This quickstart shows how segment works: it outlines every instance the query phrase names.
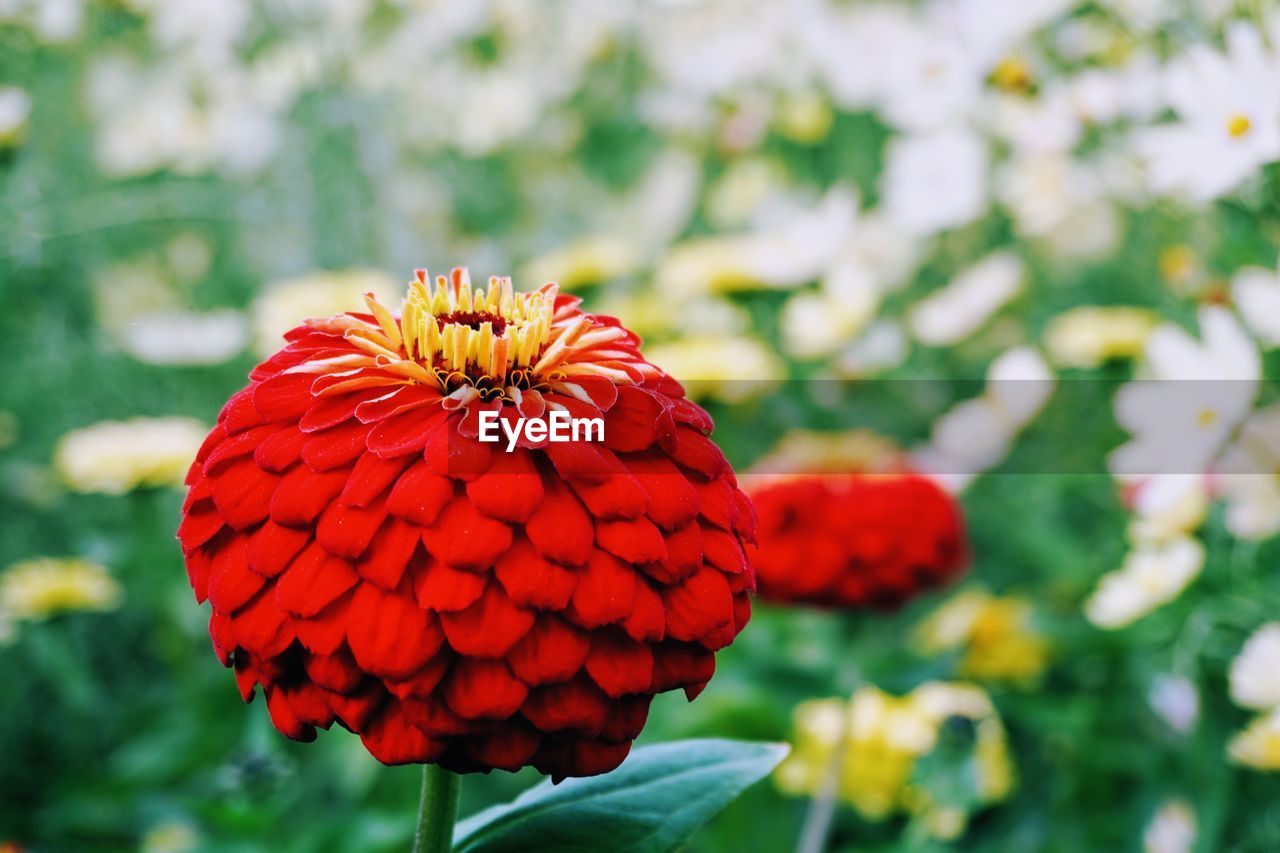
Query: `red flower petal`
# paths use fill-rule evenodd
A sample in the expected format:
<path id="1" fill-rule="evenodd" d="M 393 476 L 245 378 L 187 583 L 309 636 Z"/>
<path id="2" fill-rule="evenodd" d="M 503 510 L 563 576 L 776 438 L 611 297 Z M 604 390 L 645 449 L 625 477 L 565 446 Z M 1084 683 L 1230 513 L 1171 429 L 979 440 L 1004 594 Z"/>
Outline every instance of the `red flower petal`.
<path id="1" fill-rule="evenodd" d="M 360 507 L 366 506 L 382 495 L 395 483 L 397 478 L 414 460 L 410 457 L 400 457 L 385 459 L 368 450 L 360 456 L 351 472 L 341 495 L 342 502 L 348 505 Z"/>
<path id="2" fill-rule="evenodd" d="M 269 519 L 254 532 L 249 540 L 247 555 L 248 568 L 267 578 L 275 577 L 294 559 L 311 540 L 311 532 L 306 529 L 293 528 L 282 526 Z"/>
<path id="3" fill-rule="evenodd" d="M 409 677 L 440 650 L 444 637 L 435 615 L 418 608 L 412 598 L 402 593 L 385 593 L 368 583 L 361 583 L 351 600 L 347 637 L 350 648 L 360 666 L 370 673 L 384 677 L 403 679 Z"/>
<path id="4" fill-rule="evenodd" d="M 605 693 L 614 698 L 647 689 L 653 675 L 653 657 L 648 644 L 635 641 L 620 632 L 604 631 L 594 634 L 591 649 L 585 664 L 588 673 L 592 679 Z"/>
<path id="5" fill-rule="evenodd" d="M 441 612 L 464 610 L 478 600 L 485 590 L 487 579 L 484 575 L 454 568 L 426 556 L 420 568 L 414 567 L 413 581 L 416 600 L 421 608 Z"/>
<path id="6" fill-rule="evenodd" d="M 308 437 L 295 427 L 284 427 L 278 429 L 260 443 L 254 451 L 254 461 L 261 468 L 272 473 L 283 473 L 301 459 L 301 450 Z"/>
<path id="7" fill-rule="evenodd" d="M 364 554 L 355 563 L 356 572 L 364 579 L 373 583 L 386 591 L 393 591 L 398 587 L 420 541 L 420 531 L 416 526 L 391 518 L 382 525 Z"/>
<path id="8" fill-rule="evenodd" d="M 439 756 L 444 751 L 444 744 L 429 737 L 410 723 L 397 702 L 391 701 L 362 728 L 361 739 L 367 749 L 377 760 L 388 765 L 428 762 Z"/>
<path id="9" fill-rule="evenodd" d="M 386 418 L 376 424 L 368 434 L 368 449 L 385 458 L 415 453 L 422 450 L 432 436 L 447 429 L 447 413 L 443 411 L 431 411 L 429 415 L 425 409 L 415 409 Z"/>
<path id="10" fill-rule="evenodd" d="M 531 686 L 566 680 L 574 676 L 584 664 L 592 643 L 586 634 L 558 617 L 549 614 L 539 616 L 531 630 L 519 641 L 508 656 L 508 661 L 513 672 L 525 683 Z"/>
<path id="11" fill-rule="evenodd" d="M 350 507 L 337 502 L 332 504 L 322 513 L 316 528 L 316 540 L 331 553 L 354 561 L 364 554 L 379 529 L 388 518 L 384 506 Z"/>
<path id="12" fill-rule="evenodd" d="M 521 708 L 522 714 L 535 726 L 545 732 L 576 731 L 592 734 L 597 733 L 603 726 L 608 714 L 609 704 L 607 696 L 586 678 L 577 678 L 571 681 L 541 686 L 531 692 Z"/>
<path id="13" fill-rule="evenodd" d="M 469 500 L 459 496 L 451 501 L 432 524 L 423 530 L 422 539 L 430 554 L 437 559 L 452 566 L 477 570 L 490 567 L 511 544 L 512 536 L 510 527 L 481 514 Z"/>
<path id="14" fill-rule="evenodd" d="M 516 607 L 497 584 L 491 582 L 481 598 L 465 610 L 441 614 L 440 621 L 449 645 L 459 653 L 476 657 L 502 657 L 530 629 L 534 621 L 534 613 Z"/>
<path id="15" fill-rule="evenodd" d="M 450 709 L 466 719 L 499 719 L 509 717 L 519 709 L 528 694 L 528 688 L 513 675 L 504 661 L 474 658 L 460 658 L 453 667 L 445 683 L 443 694 Z"/>
<path id="16" fill-rule="evenodd" d="M 567 565 L 580 565 L 586 562 L 591 553 L 594 542 L 594 529 L 591 517 L 575 496 L 559 483 L 548 483 L 547 493 L 542 503 L 530 518 L 526 526 L 526 532 L 529 539 L 543 556 L 554 562 Z"/>
<path id="17" fill-rule="evenodd" d="M 229 614 L 246 604 L 266 583 L 263 577 L 249 570 L 246 559 L 247 539 L 239 537 L 230 541 L 213 554 L 208 588 L 209 598 L 215 610 Z"/>
<path id="18" fill-rule="evenodd" d="M 426 526 L 434 522 L 443 508 L 455 494 L 453 481 L 434 472 L 425 461 L 418 461 L 400 476 L 386 502 L 386 509 L 391 514 L 421 526 Z"/>
<path id="19" fill-rule="evenodd" d="M 595 528 L 597 542 L 600 547 L 630 563 L 636 564 L 658 562 L 667 559 L 668 554 L 661 531 L 644 516 L 632 519 L 608 521 L 597 521 Z"/>
<path id="20" fill-rule="evenodd" d="M 616 558 L 602 551 L 594 551 L 582 573 L 566 614 L 576 624 L 589 628 L 595 628 L 624 620 L 631 611 L 634 602 L 636 579 L 634 571 Z"/>
<path id="21" fill-rule="evenodd" d="M 235 463 L 225 470 L 213 484 L 212 497 L 218 512 L 226 523 L 238 530 L 246 530 L 266 518 L 273 493 L 281 478 L 263 471 L 251 460 L 246 459 Z"/>
<path id="22" fill-rule="evenodd" d="M 500 454 L 484 474 L 470 481 L 466 487 L 467 496 L 482 513 L 497 519 L 513 523 L 522 523 L 528 520 L 543 499 L 544 493 L 542 478 L 529 451 L 517 448 L 513 453 Z"/>
<path id="23" fill-rule="evenodd" d="M 271 498 L 269 508 L 271 519 L 279 524 L 287 526 L 309 526 L 343 489 L 348 473 L 344 471 L 316 472 L 303 463 L 292 469 L 281 478 Z"/>
<path id="24" fill-rule="evenodd" d="M 723 575 L 714 569 L 705 568 L 696 572 L 680 584 L 662 589 L 666 613 L 666 635 L 674 639 L 687 641 L 696 640 L 733 621 L 733 601 L 732 594 Z"/>
<path id="25" fill-rule="evenodd" d="M 518 537 L 512 546 L 498 561 L 494 568 L 495 575 L 512 600 L 518 606 L 557 611 L 563 609 L 568 603 L 577 584 L 577 574 L 543 558 L 525 537 Z"/>
<path id="26" fill-rule="evenodd" d="M 313 543 L 298 558 L 294 560 L 280 577 L 275 586 L 276 601 L 281 608 L 297 616 L 308 617 L 314 616 L 334 602 L 359 582 L 359 578 L 346 561 L 328 553 L 318 543 Z"/>

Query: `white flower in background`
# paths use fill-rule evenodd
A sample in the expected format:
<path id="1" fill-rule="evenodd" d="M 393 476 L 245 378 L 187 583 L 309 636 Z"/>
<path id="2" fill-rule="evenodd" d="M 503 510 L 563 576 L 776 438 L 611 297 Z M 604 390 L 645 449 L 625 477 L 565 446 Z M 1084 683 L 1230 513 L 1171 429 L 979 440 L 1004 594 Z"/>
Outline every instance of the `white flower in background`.
<path id="1" fill-rule="evenodd" d="M 111 177 L 128 177 L 166 168 L 191 175 L 219 167 L 234 175 L 250 173 L 264 165 L 279 141 L 278 116 L 256 100 L 251 81 L 236 66 L 228 66 L 219 74 L 206 76 L 180 58 L 167 65 L 144 66 L 131 59 L 110 56 L 98 60 L 90 67 L 88 87 L 89 112 L 96 125 L 95 158 L 100 168 Z"/>
<path id="2" fill-rule="evenodd" d="M 1204 547 L 1198 540 L 1185 537 L 1156 544 L 1140 544 L 1125 557 L 1121 568 L 1102 577 L 1097 587 L 1085 604 L 1085 616 L 1096 626 L 1106 629 L 1118 629 L 1129 625 L 1158 608 L 1174 600 L 1201 573 L 1206 555 Z"/>
<path id="3" fill-rule="evenodd" d="M 908 338 L 900 324 L 892 320 L 884 319 L 874 323 L 856 340 L 845 348 L 838 356 L 834 365 L 835 374 L 847 378 L 863 378 L 890 370 L 902 364 L 909 355 L 910 345 Z"/>
<path id="4" fill-rule="evenodd" d="M 1029 237 L 1044 237 L 1061 227 L 1081 208 L 1092 205 L 1100 196 L 1102 189 L 1095 173 L 1068 152 L 1045 152 L 1015 156 L 997 172 L 997 197 L 1008 210 L 1019 233 Z"/>
<path id="5" fill-rule="evenodd" d="M 1209 507 L 1208 477 L 1198 474 L 1163 473 L 1144 478 L 1135 485 L 1130 499 L 1134 513 L 1129 526 L 1129 538 L 1135 542 L 1159 542 L 1181 537 L 1194 532 L 1204 523 Z"/>
<path id="6" fill-rule="evenodd" d="M 789 299 L 784 306 L 780 320 L 780 331 L 784 349 L 795 357 L 808 358 L 831 354 L 858 335 L 874 318 L 881 302 L 881 291 L 872 273 L 857 262 L 836 263 L 823 279 L 818 290 L 799 293 Z"/>
<path id="7" fill-rule="evenodd" d="M 945 0 L 930 7 L 938 26 L 957 37 L 972 55 L 989 69 L 1020 41 L 1068 11 L 1075 4 L 1075 0 L 1023 0 L 1017 3 L 1010 3 L 1006 0 Z"/>
<path id="8" fill-rule="evenodd" d="M 59 441 L 55 450 L 54 466 L 65 482 L 76 491 L 119 495 L 138 488 L 157 486 L 180 486 L 188 469 L 208 431 L 207 426 L 194 419 L 174 416 L 153 418 L 139 417 L 124 421 L 105 421 L 67 433 Z"/>
<path id="9" fill-rule="evenodd" d="M 972 113 L 982 92 L 985 71 L 974 54 L 955 38 L 955 32 L 924 22 L 901 32 L 896 44 L 879 71 L 883 75 L 879 97 L 879 113 L 891 124 L 902 130 L 923 131 L 945 126 Z M 847 62 L 851 54 L 844 53 Z"/>
<path id="10" fill-rule="evenodd" d="M 1147 694 L 1147 701 L 1152 710 L 1174 731 L 1180 734 L 1187 734 L 1198 720 L 1200 711 L 1199 695 L 1195 686 L 1190 680 L 1184 677 L 1166 674 L 1158 674 L 1153 678 Z"/>
<path id="11" fill-rule="evenodd" d="M 915 15 L 901 4 L 881 2 L 851 4 L 832 4 L 820 26 L 805 27 L 809 56 L 816 65 L 818 74 L 837 105 L 852 111 L 864 111 L 879 103 L 888 80 L 884 71 L 894 60 L 894 56 L 906 42 L 918 39 L 916 32 L 919 25 Z M 856 56 L 858 61 L 848 61 Z"/>
<path id="12" fill-rule="evenodd" d="M 245 316 L 238 311 L 229 309 L 202 313 L 185 312 L 144 315 L 133 318 L 125 328 L 119 330 L 124 349 L 143 362 L 162 365 L 200 365 L 221 363 L 233 357 L 244 349 L 248 340 L 248 325 Z"/>
<path id="13" fill-rule="evenodd" d="M 1280 276 L 1275 271 L 1254 267 L 1247 267 L 1237 271 L 1233 277 L 1232 294 L 1237 307 L 1245 323 L 1265 347 L 1271 348 L 1280 347 Z"/>
<path id="14" fill-rule="evenodd" d="M 1159 323 L 1159 316 L 1151 309 L 1123 306 L 1084 306 L 1071 309 L 1055 317 L 1045 330 L 1042 339 L 1050 358 L 1056 363 L 1068 367 L 1095 368 L 1110 360 L 1134 358 L 1144 353 L 1150 336 Z"/>
<path id="15" fill-rule="evenodd" d="M 785 171 L 779 162 L 761 157 L 747 157 L 732 161 L 724 172 L 707 191 L 705 205 L 707 219 L 718 228 L 725 229 L 744 227 L 765 204 L 783 196 L 788 189 Z"/>
<path id="16" fill-rule="evenodd" d="M 988 152 L 985 143 L 971 131 L 958 127 L 894 138 L 888 145 L 885 169 L 881 180 L 885 211 L 899 225 L 910 232 L 925 235 L 970 223 L 985 213 L 988 202 L 987 180 Z"/>
<path id="17" fill-rule="evenodd" d="M 1060 87 L 1033 101 L 1019 95 L 1001 95 L 991 97 L 987 103 L 988 107 L 983 116 L 986 127 L 996 138 L 1008 143 L 1015 157 L 1032 157 L 1044 155 L 1066 155 L 1077 145 L 1083 133 L 1081 121 L 1062 94 Z"/>
<path id="18" fill-rule="evenodd" d="M 1280 406 L 1274 405 L 1253 413 L 1242 426 L 1238 439 L 1223 455 L 1217 474 L 1226 502 L 1225 526 L 1236 536 L 1248 540 L 1263 540 L 1280 532 Z"/>
<path id="19" fill-rule="evenodd" d="M 1195 813 L 1189 804 L 1180 799 L 1174 799 L 1165 802 L 1153 816 L 1143 833 L 1143 853 L 1191 853 L 1195 846 L 1197 831 L 1197 824 Z"/>
<path id="20" fill-rule="evenodd" d="M 1115 475 L 1130 476 L 1157 473 L 1197 473 L 1204 469 L 1251 410 L 1260 386 L 1261 360 L 1256 349 L 1229 310 L 1211 306 L 1200 311 L 1201 342 L 1175 325 L 1162 325 L 1151 334 L 1146 351 L 1146 364 L 1151 378 L 1128 383 L 1115 395 L 1114 408 L 1117 422 L 1134 437 L 1111 454 L 1108 464 Z"/>
<path id="21" fill-rule="evenodd" d="M 924 241 L 918 236 L 908 232 L 894 222 L 879 208 L 859 216 L 836 261 L 836 265 L 855 264 L 870 272 L 883 290 L 887 292 L 899 290 L 906 285 L 919 265 L 924 249 Z"/>
<path id="22" fill-rule="evenodd" d="M 770 221 L 749 234 L 694 238 L 672 247 L 655 271 L 654 278 L 659 291 L 678 302 L 703 293 L 768 288 L 788 289 L 819 278 L 830 266 L 853 228 L 857 215 L 857 198 L 848 188 L 837 186 L 830 190 L 816 205 L 793 202 L 780 206 Z"/>
<path id="23" fill-rule="evenodd" d="M 1053 373 L 1038 352 L 1028 347 L 1015 347 L 998 356 L 988 368 L 986 386 L 982 395 L 959 403 L 942 415 L 934 424 L 929 445 L 911 452 L 918 470 L 928 472 L 953 491 L 963 490 L 975 476 L 999 464 L 1008 454 L 1015 438 L 1039 413 L 1047 403 L 1054 389 Z"/>
<path id="24" fill-rule="evenodd" d="M 1054 374 L 1039 353 L 1034 348 L 1022 346 L 1009 349 L 996 358 L 988 368 L 985 396 L 998 407 L 1015 430 L 1022 430 L 1040 413 L 1052 395 L 1055 385 Z"/>
<path id="25" fill-rule="evenodd" d="M 668 4 L 657 14 L 639 17 L 644 48 L 656 71 L 671 88 L 703 97 L 720 95 L 741 84 L 775 78 L 778 69 L 793 61 L 803 60 L 805 54 L 799 51 L 791 52 L 793 34 L 803 23 L 813 5 L 806 3 L 781 5 L 755 0 L 751 2 L 713 2 Z"/>
<path id="26" fill-rule="evenodd" d="M 371 291 L 379 301 L 388 304 L 395 299 L 400 287 L 392 277 L 377 271 L 353 270 L 342 272 L 319 272 L 270 284 L 251 304 L 254 347 L 259 354 L 268 355 L 279 348 L 282 335 L 308 318 L 322 318 L 346 311 L 367 311 L 362 294 Z"/>
<path id="27" fill-rule="evenodd" d="M 1025 271 L 1022 262 L 1013 254 L 1002 251 L 989 256 L 962 272 L 946 286 L 932 293 L 913 306 L 908 315 L 908 324 L 916 339 L 930 346 L 946 346 L 953 345 L 971 336 L 989 321 L 991 317 L 1018 294 L 1023 285 Z"/>
<path id="28" fill-rule="evenodd" d="M 1234 762 L 1257 770 L 1272 771 L 1280 770 L 1280 706 L 1252 720 L 1246 728 L 1234 736 L 1228 745 L 1228 756 Z"/>
<path id="29" fill-rule="evenodd" d="M 0 0 L 0 23 L 8 22 L 29 28 L 41 41 L 53 44 L 69 42 L 78 36 L 82 27 L 84 15 L 84 0 Z"/>
<path id="30" fill-rule="evenodd" d="M 1257 710 L 1267 710 L 1280 706 L 1280 622 L 1270 622 L 1260 627 L 1246 642 L 1230 667 L 1230 694 L 1233 702 L 1242 707 Z"/>
<path id="31" fill-rule="evenodd" d="M 32 105 L 30 96 L 21 88 L 10 86 L 0 86 L 0 148 L 16 145 L 20 142 L 25 134 Z"/>
<path id="32" fill-rule="evenodd" d="M 155 46 L 164 51 L 181 52 L 200 61 L 223 64 L 232 58 L 229 54 L 245 32 L 250 22 L 251 9 L 247 0 L 125 0 L 125 4 L 134 11 L 147 16 L 150 35 Z"/>
<path id="33" fill-rule="evenodd" d="M 1226 29 L 1227 53 L 1220 53 L 1204 45 L 1195 45 L 1166 69 L 1165 82 L 1167 100 L 1180 120 L 1174 124 L 1153 127 L 1139 133 L 1134 144 L 1147 163 L 1150 186 L 1157 193 L 1181 193 L 1197 201 L 1207 201 L 1232 191 L 1261 166 L 1280 158 L 1280 70 L 1256 29 L 1248 23 L 1236 21 Z"/>

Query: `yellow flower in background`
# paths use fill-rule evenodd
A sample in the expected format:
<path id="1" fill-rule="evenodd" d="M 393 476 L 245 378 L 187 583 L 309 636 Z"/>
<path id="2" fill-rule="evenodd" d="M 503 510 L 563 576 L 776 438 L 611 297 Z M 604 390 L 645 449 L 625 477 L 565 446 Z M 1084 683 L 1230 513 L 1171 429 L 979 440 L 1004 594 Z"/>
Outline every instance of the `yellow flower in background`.
<path id="1" fill-rule="evenodd" d="M 870 430 L 852 430 L 830 433 L 793 429 L 781 438 L 770 453 L 756 462 L 751 469 L 751 476 L 775 475 L 788 476 L 797 472 L 847 474 L 852 471 L 862 474 L 899 475 L 910 466 L 903 450 L 890 439 Z"/>
<path id="2" fill-rule="evenodd" d="M 1260 770 L 1280 770 L 1280 621 L 1263 624 L 1246 642 L 1230 667 L 1230 694 L 1234 703 L 1243 707 L 1266 712 L 1257 717 L 1231 740 L 1228 746 L 1228 755 L 1234 762 Z"/>
<path id="3" fill-rule="evenodd" d="M 153 826 L 143 837 L 140 846 L 142 853 L 184 853 L 198 848 L 200 840 L 198 834 L 189 824 L 174 819 Z"/>
<path id="4" fill-rule="evenodd" d="M 1271 771 L 1280 770 L 1280 706 L 1254 719 L 1247 727 L 1232 738 L 1228 745 L 1228 755 L 1233 762 L 1259 770 Z"/>
<path id="5" fill-rule="evenodd" d="M 751 325 L 750 315 L 745 309 L 725 299 L 710 297 L 702 297 L 681 304 L 679 311 L 672 312 L 670 302 L 649 291 L 608 298 L 599 305 L 599 313 L 618 317 L 626 327 L 647 340 L 686 336 L 736 336 L 746 331 Z"/>
<path id="6" fill-rule="evenodd" d="M 981 588 L 973 588 L 955 595 L 920 625 L 916 633 L 916 641 L 923 652 L 930 654 L 961 650 L 958 674 L 965 678 L 983 681 L 1009 681 L 1031 685 L 1043 675 L 1048 659 L 1048 642 L 1034 627 L 1034 610 L 1029 601 L 1015 597 L 998 597 Z"/>
<path id="7" fill-rule="evenodd" d="M 1205 560 L 1205 547 L 1197 540 L 1186 536 L 1165 542 L 1140 544 L 1126 556 L 1121 568 L 1104 576 L 1085 604 L 1085 616 L 1096 626 L 1107 629 L 1123 628 L 1177 597 L 1199 575 Z"/>
<path id="8" fill-rule="evenodd" d="M 1195 251 L 1187 245 L 1175 244 L 1165 248 L 1160 252 L 1157 263 L 1159 272 L 1163 280 L 1176 291 L 1184 291 L 1201 270 L 1200 261 Z"/>
<path id="9" fill-rule="evenodd" d="M 362 296 L 366 292 L 373 292 L 376 298 L 385 304 L 397 304 L 404 287 L 392 277 L 380 272 L 359 270 L 337 272 L 319 272 L 273 283 L 251 303 L 254 350 L 265 357 L 280 348 L 282 335 L 305 319 L 331 316 L 346 311 L 368 311 Z"/>
<path id="10" fill-rule="evenodd" d="M 760 341 L 741 335 L 707 335 L 682 339 L 650 346 L 647 352 L 648 360 L 682 382 L 691 398 L 699 399 L 712 398 L 732 403 L 748 400 L 771 390 L 784 375 L 784 367 L 775 354 Z"/>
<path id="11" fill-rule="evenodd" d="M 1109 360 L 1135 358 L 1143 353 L 1150 335 L 1159 323 L 1159 316 L 1147 309 L 1132 307 L 1104 307 L 1086 306 L 1069 310 L 1053 319 L 1045 331 L 1043 341 L 1051 360 L 1063 366 L 1085 368 L 1097 367 Z"/>
<path id="12" fill-rule="evenodd" d="M 763 285 L 752 269 L 749 254 L 745 251 L 741 239 L 733 237 L 704 237 L 689 240 L 671 248 L 655 272 L 655 279 L 661 291 L 674 297 L 684 294 L 722 293 L 759 288 Z"/>
<path id="13" fill-rule="evenodd" d="M 774 126 L 781 135 L 801 144 L 815 144 L 823 140 L 829 133 L 834 120 L 834 114 L 828 102 L 816 93 L 809 92 L 786 95 L 782 98 L 777 106 L 774 116 Z"/>
<path id="14" fill-rule="evenodd" d="M 59 475 L 74 491 L 122 494 L 137 488 L 180 485 L 209 428 L 196 419 L 175 416 L 154 418 L 139 417 L 123 421 L 105 421 L 65 434 L 55 448 L 54 465 Z"/>
<path id="15" fill-rule="evenodd" d="M 972 726 L 973 737 L 965 755 L 964 772 L 970 783 L 964 787 L 978 807 L 1005 799 L 1014 786 L 1014 772 L 1004 727 L 985 692 L 974 686 L 961 683 L 929 682 L 902 696 L 893 696 L 871 685 L 858 689 L 848 702 L 833 698 L 802 703 L 794 711 L 794 749 L 774 773 L 777 786 L 786 793 L 814 795 L 834 780 L 836 796 L 868 819 L 880 820 L 902 812 L 919 818 L 933 835 L 951 839 L 964 832 L 969 811 L 961 805 L 940 802 L 929 790 L 928 780 L 920 778 L 921 764 L 939 747 L 947 721 L 960 718 Z"/>
<path id="16" fill-rule="evenodd" d="M 22 561 L 7 568 L 0 576 L 0 613 L 13 620 L 43 620 L 59 613 L 71 611 L 102 611 L 114 609 L 122 599 L 122 590 L 105 567 L 88 560 L 73 558 L 63 559 L 43 557 Z"/>
<path id="17" fill-rule="evenodd" d="M 641 260 L 635 246 L 618 238 L 599 236 L 579 240 L 530 260 L 524 267 L 523 280 L 535 286 L 547 282 L 557 282 L 563 289 L 570 290 L 586 285 L 603 282 L 628 275 L 637 269 Z"/>

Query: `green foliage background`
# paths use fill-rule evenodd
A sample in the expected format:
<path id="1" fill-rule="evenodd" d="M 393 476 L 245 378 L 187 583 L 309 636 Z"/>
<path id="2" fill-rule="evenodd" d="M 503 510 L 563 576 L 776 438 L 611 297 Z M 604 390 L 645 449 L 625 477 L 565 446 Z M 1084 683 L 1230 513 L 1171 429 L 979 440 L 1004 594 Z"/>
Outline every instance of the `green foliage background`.
<path id="1" fill-rule="evenodd" d="M 90 55 L 104 44 L 142 44 L 140 21 L 110 4 L 92 11 L 91 36 L 76 48 L 49 49 L 21 28 L 0 26 L 0 81 L 27 87 L 35 106 L 26 140 L 0 155 L 0 408 L 17 415 L 17 440 L 0 452 L 0 566 L 36 555 L 83 555 L 107 564 L 126 589 L 123 607 L 108 613 L 67 615 L 23 626 L 0 652 L 0 837 L 38 850 L 134 849 L 154 827 L 174 821 L 194 827 L 202 850 L 393 850 L 407 846 L 417 786 L 417 768 L 382 768 L 346 733 L 324 733 L 314 745 L 288 742 L 273 731 L 260 701 L 246 708 L 208 646 L 205 611 L 193 603 L 174 536 L 182 494 L 152 489 L 119 497 L 73 494 L 49 470 L 55 440 L 65 432 L 104 419 L 179 413 L 210 421 L 255 361 L 249 353 L 210 368 L 142 364 L 118 349 L 97 323 L 91 279 L 104 265 L 153 253 L 176 235 L 194 232 L 212 247 L 213 265 L 188 295 L 194 308 L 245 307 L 270 279 L 322 269 L 373 268 L 406 275 L 413 266 L 465 264 L 480 243 L 499 243 L 516 263 L 590 231 L 591 210 L 545 222 L 527 175 L 548 172 L 547 153 L 513 147 L 477 157 L 454 150 L 421 155 L 409 177 L 368 153 L 393 117 L 382 104 L 346 95 L 340 79 L 297 102 L 277 166 L 253 179 L 163 171 L 128 179 L 107 178 L 96 169 L 81 84 Z M 1106 634 L 1083 621 L 1080 602 L 1123 557 L 1125 516 L 1113 481 L 1104 473 L 1048 475 L 1064 446 L 1095 448 L 1097 460 L 1124 437 L 1109 417 L 1113 384 L 1089 382 L 1049 409 L 1021 439 L 1013 456 L 963 495 L 975 553 L 974 579 L 1031 598 L 1053 651 L 1047 678 L 1035 691 L 991 688 L 1014 746 L 1020 784 L 1012 799 L 980 814 L 956 846 L 965 849 L 1132 850 L 1157 804 L 1173 794 L 1196 804 L 1200 850 L 1280 850 L 1277 778 L 1227 765 L 1223 745 L 1249 716 L 1228 702 L 1225 672 L 1245 639 L 1280 604 L 1280 545 L 1238 543 L 1212 517 L 1204 534 L 1210 556 L 1203 576 L 1187 594 L 1130 629 Z M 656 702 L 642 743 L 692 736 L 787 739 L 796 702 L 837 694 L 844 663 L 854 660 L 864 678 L 892 691 L 953 674 L 954 660 L 922 658 L 908 650 L 909 631 L 946 596 L 941 592 L 891 614 L 844 615 L 760 605 L 747 632 L 718 658 L 718 675 L 697 703 L 669 694 Z M 1064 269 L 1028 250 L 1034 286 L 1007 310 L 1022 340 L 1034 340 L 1055 313 L 1079 304 L 1139 304 L 1186 322 L 1194 311 L 1161 284 L 1159 252 L 1176 243 L 1199 247 L 1211 270 L 1275 262 L 1275 197 L 1270 186 L 1246 209 L 1226 204 L 1202 214 L 1156 207 L 1126 214 L 1123 250 L 1103 261 Z M 738 406 L 712 405 L 718 437 L 736 465 L 748 465 L 788 429 L 875 425 L 905 442 L 921 438 L 960 388 L 939 399 L 904 400 L 892 386 L 850 391 L 835 407 L 815 393 L 812 364 L 790 363 L 788 381 L 770 396 Z M 636 118 L 633 94 L 645 72 L 625 43 L 597 59 L 568 108 L 585 124 L 565 167 L 607 192 L 624 196 L 666 142 Z M 802 188 L 851 182 L 872 202 L 887 130 L 868 115 L 837 114 L 828 136 L 807 145 L 770 131 L 759 146 Z M 693 839 L 692 850 L 779 850 L 793 845 L 807 804 L 757 785 Z M 910 287 L 884 309 L 892 314 L 990 248 L 1018 244 L 1001 213 L 939 239 Z M 444 178 L 447 225 L 420 243 L 409 223 L 393 221 L 388 193 L 425 169 Z M 1192 678 L 1201 699 L 1201 720 L 1188 736 L 1175 735 L 1153 714 L 1145 698 L 1154 675 L 1167 671 Z M 891 378 L 978 378 L 999 344 L 981 338 L 956 349 L 916 352 Z M 900 849 L 901 822 L 871 824 L 841 810 L 831 839 L 835 849 Z M 537 779 L 529 772 L 466 779 L 462 814 L 508 799 Z M 760 336 L 776 348 L 779 296 L 742 296 Z M 589 305 L 615 290 L 644 292 L 642 274 L 587 290 Z M 697 149 L 708 183 L 732 156 L 709 145 Z M 684 236 L 713 230 L 699 213 Z"/>

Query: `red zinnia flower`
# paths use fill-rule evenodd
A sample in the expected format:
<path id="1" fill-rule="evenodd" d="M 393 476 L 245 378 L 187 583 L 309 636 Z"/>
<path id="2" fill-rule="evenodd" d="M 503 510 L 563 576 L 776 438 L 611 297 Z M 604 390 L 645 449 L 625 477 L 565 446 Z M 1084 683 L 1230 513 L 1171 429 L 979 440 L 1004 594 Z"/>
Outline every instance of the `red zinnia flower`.
<path id="1" fill-rule="evenodd" d="M 830 436 L 795 434 L 745 482 L 759 515 L 758 544 L 752 555 L 762 598 L 835 607 L 892 607 L 961 573 L 967 562 L 967 548 L 961 513 L 955 501 L 934 482 L 910 470 L 900 452 L 886 441 L 864 433 Z"/>
<path id="2" fill-rule="evenodd" d="M 588 315 L 551 283 L 532 293 L 515 293 L 505 277 L 474 293 L 465 270 L 430 287 L 424 270 L 412 283 L 399 320 L 367 295 L 370 312 L 307 322 L 287 334 L 288 345 L 250 373 L 250 385 L 229 400 L 191 469 L 180 537 L 196 599 L 212 601 L 211 636 L 223 665 L 233 666 L 246 702 L 261 685 L 274 725 L 289 737 L 306 740 L 334 722 L 360 734 L 369 751 L 384 763 L 435 762 L 455 772 L 531 766 L 556 776 L 604 773 L 621 762 L 641 729 L 653 694 L 681 687 L 693 699 L 714 673 L 713 652 L 731 642 L 749 618 L 754 575 L 742 548 L 754 530 L 754 514 L 721 451 L 707 438 L 713 423 L 675 381 L 641 357 L 638 338 L 611 318 Z M 477 440 L 480 411 L 534 419 L 556 410 L 605 420 L 603 442 L 535 443 L 523 437 L 515 450 Z"/>

